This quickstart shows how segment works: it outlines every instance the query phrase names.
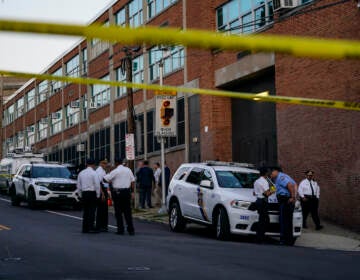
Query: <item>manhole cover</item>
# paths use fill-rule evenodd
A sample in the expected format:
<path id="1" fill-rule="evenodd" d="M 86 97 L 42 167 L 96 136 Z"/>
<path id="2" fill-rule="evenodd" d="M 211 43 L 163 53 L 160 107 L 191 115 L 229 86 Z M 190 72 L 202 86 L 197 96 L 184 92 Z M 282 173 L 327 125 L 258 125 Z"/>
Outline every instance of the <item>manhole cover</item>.
<path id="1" fill-rule="evenodd" d="M 148 267 L 128 267 L 128 271 L 147 271 L 152 270 Z"/>
<path id="2" fill-rule="evenodd" d="M 4 258 L 3 261 L 6 262 L 18 262 L 22 260 L 20 257 L 10 257 L 8 258 Z"/>

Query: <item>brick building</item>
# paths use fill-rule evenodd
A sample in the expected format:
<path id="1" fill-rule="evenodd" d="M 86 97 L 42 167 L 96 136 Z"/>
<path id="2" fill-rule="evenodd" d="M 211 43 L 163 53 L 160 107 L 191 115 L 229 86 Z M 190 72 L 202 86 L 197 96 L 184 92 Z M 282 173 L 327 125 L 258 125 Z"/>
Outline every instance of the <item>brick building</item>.
<path id="1" fill-rule="evenodd" d="M 182 162 L 214 159 L 274 165 L 278 163 L 299 182 L 307 168 L 314 169 L 322 189 L 321 214 L 337 222 L 359 230 L 360 220 L 360 193 L 355 189 L 360 183 L 360 149 L 358 145 L 360 115 L 355 112 L 278 104 L 258 103 L 236 99 L 184 94 L 178 92 L 177 137 L 168 139 L 166 146 L 166 160 L 173 171 Z M 219 50 L 206 51 L 175 46 L 164 49 L 157 46 L 142 46 L 139 52 L 133 54 L 133 78 L 134 82 L 159 83 L 159 61 L 164 58 L 164 84 L 181 86 L 224 89 L 257 93 L 267 90 L 274 95 L 307 97 L 359 101 L 360 95 L 360 66 L 357 60 L 322 60 L 298 58 L 270 53 L 253 53 L 248 51 L 226 52 Z M 5 105 L 3 119 L 3 151 L 21 147 L 30 146 L 47 154 L 48 159 L 79 164 L 88 156 L 113 160 L 115 155 L 125 157 L 126 112 L 127 104 L 125 88 L 106 87 L 102 85 L 86 86 L 47 81 L 31 80 Z M 359 39 L 360 16 L 356 1 L 323 0 L 319 1 L 299 0 L 296 7 L 274 11 L 274 0 L 209 0 L 199 1 L 177 0 L 120 0 L 103 10 L 94 21 L 106 25 L 110 24 L 125 25 L 127 21 L 133 27 L 145 25 L 177 27 L 184 29 L 203 29 L 233 33 L 269 33 L 351 39 Z M 122 44 L 111 44 L 97 40 L 84 40 L 56 60 L 45 72 L 55 75 L 80 76 L 123 81 L 127 78 L 121 68 L 124 53 Z M 136 123 L 136 153 L 138 159 L 146 158 L 154 162 L 159 160 L 159 145 L 154 134 L 154 92 L 135 89 L 134 96 Z M 84 147 L 86 151 L 79 151 L 79 144 Z"/>

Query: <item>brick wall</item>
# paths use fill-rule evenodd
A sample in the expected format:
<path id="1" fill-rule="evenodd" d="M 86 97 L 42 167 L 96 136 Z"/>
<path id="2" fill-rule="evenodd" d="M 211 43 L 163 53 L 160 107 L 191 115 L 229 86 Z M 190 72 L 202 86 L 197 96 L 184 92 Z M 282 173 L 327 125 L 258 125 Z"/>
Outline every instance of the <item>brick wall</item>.
<path id="1" fill-rule="evenodd" d="M 336 222 L 360 231 L 360 148 L 359 144 L 360 134 L 359 126 L 360 120 L 360 113 L 331 109 L 323 109 L 300 106 L 278 105 L 277 107 L 278 145 L 278 152 L 279 160 L 285 171 L 293 176 L 298 183 L 304 176 L 304 171 L 312 168 L 321 187 L 321 215 Z M 326 60 L 295 58 L 283 55 L 276 55 L 276 89 L 277 95 L 281 95 L 355 101 L 360 101 L 360 65 L 358 60 Z M 359 27 L 360 23 L 359 11 L 356 5 L 356 1 L 350 1 L 343 4 L 295 17 L 277 24 L 269 32 L 288 34 L 324 37 L 329 38 L 360 39 Z M 311 5 L 308 9 L 321 6 L 336 1 L 324 0 Z"/>

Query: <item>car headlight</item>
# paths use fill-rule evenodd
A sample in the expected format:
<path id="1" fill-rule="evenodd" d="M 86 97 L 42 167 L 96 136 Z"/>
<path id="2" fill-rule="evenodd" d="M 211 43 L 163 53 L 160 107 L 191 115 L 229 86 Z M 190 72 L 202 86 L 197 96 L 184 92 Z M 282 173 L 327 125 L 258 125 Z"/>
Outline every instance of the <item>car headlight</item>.
<path id="1" fill-rule="evenodd" d="M 251 202 L 238 200 L 233 200 L 232 202 L 231 200 L 230 206 L 234 208 L 248 210 L 249 206 L 250 206 Z"/>
<path id="2" fill-rule="evenodd" d="M 34 183 L 38 186 L 39 186 L 47 188 L 49 187 L 50 183 L 42 182 L 36 182 L 38 183 Z"/>
<path id="3" fill-rule="evenodd" d="M 302 211 L 301 204 L 299 200 L 296 200 L 294 208 L 294 212 L 301 212 Z"/>

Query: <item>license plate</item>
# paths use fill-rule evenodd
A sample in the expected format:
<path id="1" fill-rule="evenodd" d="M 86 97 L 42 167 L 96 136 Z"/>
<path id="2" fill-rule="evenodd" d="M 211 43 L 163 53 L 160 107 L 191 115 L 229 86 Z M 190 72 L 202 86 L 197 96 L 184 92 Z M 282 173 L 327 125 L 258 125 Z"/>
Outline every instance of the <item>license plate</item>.
<path id="1" fill-rule="evenodd" d="M 278 202 L 277 198 L 275 194 L 274 194 L 268 197 L 268 203 L 278 203 Z"/>

